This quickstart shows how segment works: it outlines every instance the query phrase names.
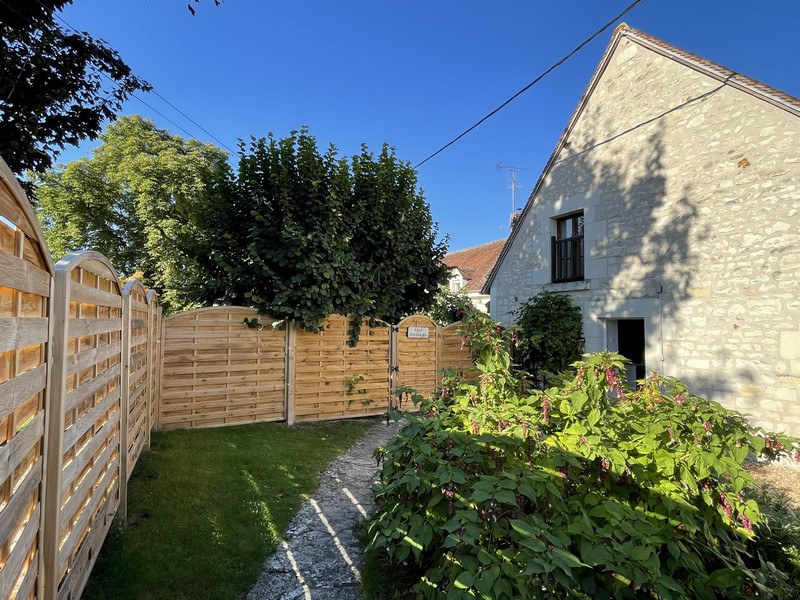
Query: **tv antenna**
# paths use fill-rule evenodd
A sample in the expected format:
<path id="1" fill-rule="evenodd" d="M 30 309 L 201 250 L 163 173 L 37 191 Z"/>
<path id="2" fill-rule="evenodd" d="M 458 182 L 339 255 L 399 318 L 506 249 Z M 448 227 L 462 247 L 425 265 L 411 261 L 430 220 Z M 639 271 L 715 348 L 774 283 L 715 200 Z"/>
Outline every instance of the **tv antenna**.
<path id="1" fill-rule="evenodd" d="M 499 170 L 506 170 L 510 173 L 511 183 L 512 209 L 512 216 L 517 211 L 516 204 L 515 193 L 517 185 L 517 173 L 520 171 L 530 171 L 530 169 L 519 167 L 504 165 L 502 163 L 498 163 L 497 168 Z"/>

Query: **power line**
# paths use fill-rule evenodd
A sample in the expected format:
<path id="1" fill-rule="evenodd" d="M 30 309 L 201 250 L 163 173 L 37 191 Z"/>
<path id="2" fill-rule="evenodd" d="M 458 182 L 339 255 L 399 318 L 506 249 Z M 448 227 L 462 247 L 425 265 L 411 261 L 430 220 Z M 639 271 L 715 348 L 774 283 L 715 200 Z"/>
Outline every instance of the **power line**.
<path id="1" fill-rule="evenodd" d="M 565 56 L 542 73 L 531 82 L 489 113 L 456 137 L 414 166 L 415 170 L 458 141 L 497 113 L 569 59 L 638 5 L 645 1 L 643 0 L 636 0 L 619 14 L 607 23 Z"/>
<path id="2" fill-rule="evenodd" d="M 223 147 L 233 154 L 237 153 L 236 152 L 174 104 L 168 100 L 161 94 L 151 87 L 150 91 L 177 112 Z M 149 104 L 136 94 L 132 92 L 130 95 L 154 112 L 179 129 L 189 137 L 194 138 L 195 136 Z M 74 27 L 61 16 L 54 11 L 52 14 L 69 28 L 77 34 L 82 35 L 82 33 Z M 104 72 L 94 68 L 95 71 L 108 80 L 119 89 L 120 85 Z M 42 2 L 42 0 L 36 0 L 40 5 L 47 10 L 47 8 Z M 4 0 L 0 0 L 4 4 L 8 6 Z M 15 11 L 22 16 L 19 12 Z"/>

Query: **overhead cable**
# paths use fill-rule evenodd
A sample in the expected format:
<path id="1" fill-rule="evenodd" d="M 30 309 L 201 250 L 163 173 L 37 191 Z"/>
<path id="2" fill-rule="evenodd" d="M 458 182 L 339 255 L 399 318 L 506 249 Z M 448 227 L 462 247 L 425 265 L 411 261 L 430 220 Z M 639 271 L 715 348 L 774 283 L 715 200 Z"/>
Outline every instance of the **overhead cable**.
<path id="1" fill-rule="evenodd" d="M 638 5 L 644 2 L 644 0 L 636 0 L 624 10 L 586 39 L 570 52 L 542 73 L 532 81 L 496 108 L 467 129 L 414 166 L 415 170 L 461 139 L 497 113 L 573 56 L 588 44 L 632 10 Z"/>

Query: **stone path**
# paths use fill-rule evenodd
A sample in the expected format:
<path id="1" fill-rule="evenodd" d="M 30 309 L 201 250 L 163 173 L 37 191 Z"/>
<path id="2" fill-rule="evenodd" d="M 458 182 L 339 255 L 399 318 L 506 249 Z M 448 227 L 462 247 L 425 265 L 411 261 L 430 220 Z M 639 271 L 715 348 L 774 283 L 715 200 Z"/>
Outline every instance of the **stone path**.
<path id="1" fill-rule="evenodd" d="M 358 600 L 362 598 L 360 583 L 363 560 L 360 544 L 353 529 L 373 508 L 370 492 L 378 468 L 372 455 L 375 448 L 384 444 L 400 430 L 402 424 L 381 422 L 373 426 L 344 454 L 332 462 L 322 474 L 319 488 L 309 500 L 305 502 L 287 530 L 284 541 L 273 556 L 266 561 L 260 578 L 248 595 L 248 600 Z"/>

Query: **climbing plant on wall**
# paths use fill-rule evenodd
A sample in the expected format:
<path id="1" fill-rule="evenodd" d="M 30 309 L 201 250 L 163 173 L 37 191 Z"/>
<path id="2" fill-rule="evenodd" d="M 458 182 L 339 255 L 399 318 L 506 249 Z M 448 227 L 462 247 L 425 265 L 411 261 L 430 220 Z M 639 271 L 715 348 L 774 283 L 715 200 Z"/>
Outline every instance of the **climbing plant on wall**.
<path id="1" fill-rule="evenodd" d="M 573 304 L 572 299 L 567 295 L 548 292 L 542 292 L 521 305 L 515 314 L 519 331 L 519 340 L 516 357 L 523 367 L 533 373 L 558 373 L 580 358 L 583 350 L 582 335 L 582 317 L 580 308 Z"/>

